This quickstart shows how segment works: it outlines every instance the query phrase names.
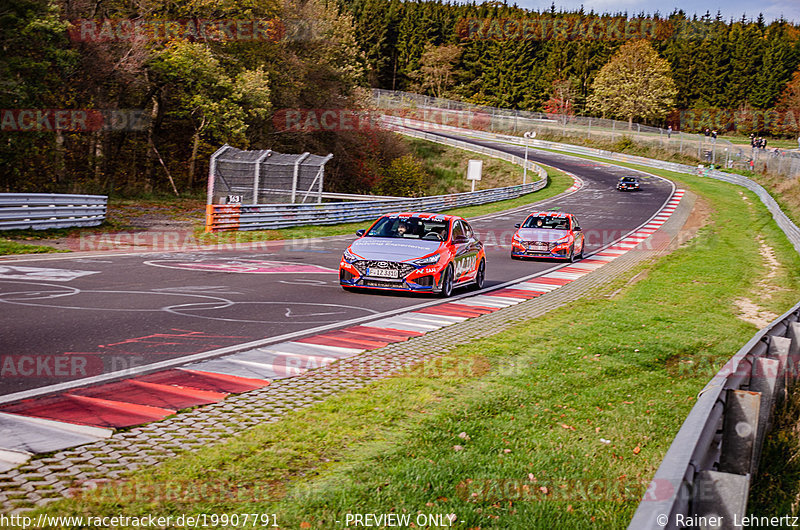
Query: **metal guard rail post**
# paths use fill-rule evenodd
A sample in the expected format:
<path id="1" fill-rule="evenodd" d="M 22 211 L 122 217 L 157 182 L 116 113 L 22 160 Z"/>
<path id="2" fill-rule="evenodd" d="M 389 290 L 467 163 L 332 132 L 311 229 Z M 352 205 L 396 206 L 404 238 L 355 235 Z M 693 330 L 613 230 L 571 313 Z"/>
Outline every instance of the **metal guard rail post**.
<path id="1" fill-rule="evenodd" d="M 789 311 L 758 333 L 728 361 L 699 394 L 696 402 L 673 441 L 633 517 L 628 529 L 674 529 L 686 527 L 686 521 L 721 517 L 725 528 L 733 528 L 734 515 L 741 522 L 746 513 L 750 482 L 757 471 L 764 438 L 771 425 L 771 414 L 775 405 L 786 397 L 800 365 L 800 302 Z"/>
<path id="2" fill-rule="evenodd" d="M 0 230 L 29 229 L 43 229 L 98 226 L 105 220 L 107 209 L 107 196 L 95 195 L 0 193 Z"/>

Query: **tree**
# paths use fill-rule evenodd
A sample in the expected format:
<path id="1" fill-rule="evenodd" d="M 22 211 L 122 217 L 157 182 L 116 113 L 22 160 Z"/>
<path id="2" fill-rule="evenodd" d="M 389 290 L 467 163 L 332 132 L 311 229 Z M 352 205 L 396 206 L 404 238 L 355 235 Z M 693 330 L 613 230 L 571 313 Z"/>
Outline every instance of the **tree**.
<path id="1" fill-rule="evenodd" d="M 628 42 L 602 67 L 592 86 L 593 90 L 588 102 L 590 109 L 605 115 L 627 118 L 631 129 L 634 118 L 655 119 L 661 118 L 667 113 L 674 103 L 677 92 L 669 64 L 666 60 L 662 59 L 646 40 Z"/>
<path id="2" fill-rule="evenodd" d="M 431 94 L 435 97 L 444 97 L 447 90 L 453 85 L 453 74 L 454 66 L 462 52 L 458 45 L 449 45 L 435 46 L 427 44 L 420 59 L 420 66 L 419 70 L 412 72 L 410 76 L 417 81 L 422 92 Z"/>
<path id="3" fill-rule="evenodd" d="M 800 110 L 800 68 L 794 72 L 794 73 L 782 92 L 776 108 L 783 110 L 788 109 Z"/>
<path id="4" fill-rule="evenodd" d="M 544 104 L 545 113 L 561 115 L 565 121 L 568 116 L 574 115 L 574 92 L 571 80 L 559 79 L 553 82 L 553 91 L 551 97 Z"/>

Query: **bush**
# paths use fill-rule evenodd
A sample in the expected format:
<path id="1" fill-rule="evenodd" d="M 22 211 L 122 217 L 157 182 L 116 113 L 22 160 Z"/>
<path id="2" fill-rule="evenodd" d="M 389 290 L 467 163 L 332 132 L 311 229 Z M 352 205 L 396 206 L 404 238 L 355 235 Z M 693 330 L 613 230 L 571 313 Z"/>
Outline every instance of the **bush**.
<path id="1" fill-rule="evenodd" d="M 392 161 L 375 189 L 376 193 L 383 195 L 410 197 L 422 195 L 424 182 L 426 174 L 421 161 L 410 155 L 405 155 Z"/>
<path id="2" fill-rule="evenodd" d="M 614 150 L 618 152 L 624 152 L 632 148 L 636 147 L 635 143 L 630 137 L 623 135 L 619 140 L 614 143 Z"/>

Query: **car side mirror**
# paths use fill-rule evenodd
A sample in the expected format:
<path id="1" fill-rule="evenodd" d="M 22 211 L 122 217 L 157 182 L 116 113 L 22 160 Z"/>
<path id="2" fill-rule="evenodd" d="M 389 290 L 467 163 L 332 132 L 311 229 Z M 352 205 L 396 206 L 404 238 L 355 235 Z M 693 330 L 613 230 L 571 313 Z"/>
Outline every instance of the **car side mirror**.
<path id="1" fill-rule="evenodd" d="M 518 223 L 514 225 L 516 227 L 514 228 L 519 228 L 521 227 L 521 223 Z"/>
<path id="2" fill-rule="evenodd" d="M 468 242 L 469 240 L 466 236 L 462 235 L 458 235 L 453 238 L 453 243 L 456 244 L 463 244 Z"/>
<path id="3" fill-rule="evenodd" d="M 365 229 L 360 229 L 355 232 L 355 234 L 359 237 L 363 237 L 366 231 Z"/>
<path id="4" fill-rule="evenodd" d="M 581 227 L 576 227 L 575 226 L 574 231 L 582 231 Z"/>

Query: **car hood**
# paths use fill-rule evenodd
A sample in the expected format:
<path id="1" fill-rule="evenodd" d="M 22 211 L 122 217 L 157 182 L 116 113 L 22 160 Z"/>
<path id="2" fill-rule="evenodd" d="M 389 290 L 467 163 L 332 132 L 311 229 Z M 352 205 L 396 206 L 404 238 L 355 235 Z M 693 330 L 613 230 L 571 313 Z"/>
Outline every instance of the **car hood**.
<path id="1" fill-rule="evenodd" d="M 367 260 L 378 260 L 405 261 L 424 257 L 438 250 L 443 243 L 435 241 L 395 238 L 373 237 L 363 237 L 352 243 L 349 248 L 351 252 Z"/>
<path id="2" fill-rule="evenodd" d="M 517 233 L 520 238 L 525 241 L 539 241 L 552 242 L 562 238 L 570 233 L 566 230 L 542 229 L 532 228 L 520 228 Z"/>

